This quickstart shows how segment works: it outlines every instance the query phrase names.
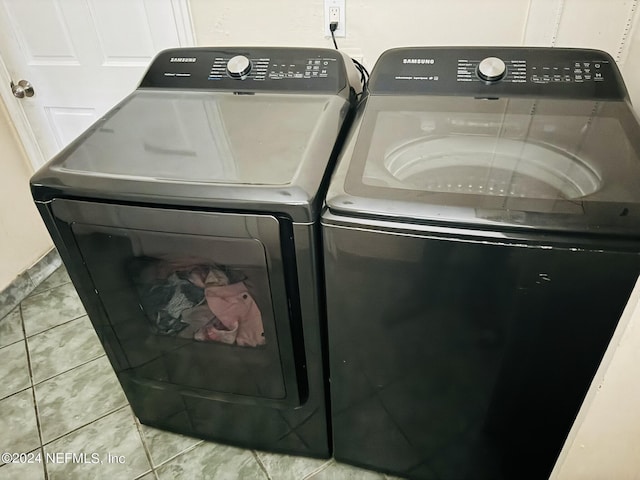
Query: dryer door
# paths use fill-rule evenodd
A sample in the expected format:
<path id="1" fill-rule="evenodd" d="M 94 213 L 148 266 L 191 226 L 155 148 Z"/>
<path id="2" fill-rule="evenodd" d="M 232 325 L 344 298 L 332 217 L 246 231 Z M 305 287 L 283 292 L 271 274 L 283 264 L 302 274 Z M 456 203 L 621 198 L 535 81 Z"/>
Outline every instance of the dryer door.
<path id="1" fill-rule="evenodd" d="M 299 312 L 290 311 L 286 276 L 296 268 L 283 260 L 279 219 L 274 216 L 200 212 L 104 204 L 56 199 L 51 208 L 70 258 L 70 272 L 117 373 L 121 378 L 155 388 L 177 390 L 185 394 L 228 401 L 288 406 L 298 405 L 304 400 L 306 379 L 301 371 L 304 360 L 294 355 L 292 322 L 299 322 Z"/>

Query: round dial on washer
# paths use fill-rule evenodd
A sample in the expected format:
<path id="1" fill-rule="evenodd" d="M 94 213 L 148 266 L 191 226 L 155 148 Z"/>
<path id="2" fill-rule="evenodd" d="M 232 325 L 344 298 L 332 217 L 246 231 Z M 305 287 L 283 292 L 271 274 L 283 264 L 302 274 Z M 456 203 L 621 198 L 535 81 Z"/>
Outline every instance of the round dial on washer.
<path id="1" fill-rule="evenodd" d="M 503 60 L 497 57 L 488 57 L 483 59 L 478 66 L 478 74 L 481 79 L 491 82 L 500 80 L 505 76 L 506 72 L 506 65 Z"/>
<path id="2" fill-rule="evenodd" d="M 238 79 L 245 79 L 251 70 L 252 66 L 250 60 L 246 56 L 242 55 L 238 55 L 231 58 L 227 63 L 227 72 L 230 77 Z"/>

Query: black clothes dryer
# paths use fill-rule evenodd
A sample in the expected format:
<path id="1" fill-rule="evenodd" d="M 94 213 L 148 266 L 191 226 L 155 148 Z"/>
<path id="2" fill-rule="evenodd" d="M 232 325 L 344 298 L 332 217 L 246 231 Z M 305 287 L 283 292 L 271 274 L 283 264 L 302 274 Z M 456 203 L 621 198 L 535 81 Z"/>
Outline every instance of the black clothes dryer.
<path id="1" fill-rule="evenodd" d="M 433 479 L 535 479 L 548 478 L 640 271 L 640 128 L 615 62 L 609 55 L 596 50 L 527 48 L 408 48 L 386 51 L 373 69 L 366 106 L 359 110 L 330 185 L 322 218 L 325 257 L 334 456 L 339 460 L 412 478 Z"/>
<path id="2" fill-rule="evenodd" d="M 141 422 L 156 427 L 246 447 L 321 457 L 330 456 L 322 334 L 323 311 L 319 262 L 319 214 L 329 174 L 362 87 L 352 61 L 335 50 L 295 48 L 195 48 L 162 51 L 153 62 L 138 88 L 32 177 L 32 194 L 132 407 Z"/>

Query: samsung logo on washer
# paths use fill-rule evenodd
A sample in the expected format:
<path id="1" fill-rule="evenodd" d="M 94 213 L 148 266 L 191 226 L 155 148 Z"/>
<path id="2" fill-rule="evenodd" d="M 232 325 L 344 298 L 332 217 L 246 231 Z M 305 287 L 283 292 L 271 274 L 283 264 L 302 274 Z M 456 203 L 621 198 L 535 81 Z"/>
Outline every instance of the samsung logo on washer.
<path id="1" fill-rule="evenodd" d="M 434 64 L 435 60 L 431 58 L 404 58 L 403 60 L 403 64 Z"/>
<path id="2" fill-rule="evenodd" d="M 194 57 L 171 57 L 170 62 L 171 63 L 195 63 L 197 59 Z"/>

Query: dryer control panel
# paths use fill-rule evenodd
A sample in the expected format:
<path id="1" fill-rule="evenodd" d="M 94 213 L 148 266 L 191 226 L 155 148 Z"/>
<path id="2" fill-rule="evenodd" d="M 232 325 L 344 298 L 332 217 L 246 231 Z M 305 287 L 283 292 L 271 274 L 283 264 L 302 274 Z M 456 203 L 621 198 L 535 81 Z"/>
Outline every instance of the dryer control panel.
<path id="1" fill-rule="evenodd" d="M 518 95 L 569 98 L 627 98 L 628 94 L 613 58 L 605 52 L 588 49 L 503 47 L 421 47 L 393 49 L 382 54 L 373 71 L 370 86 L 371 94 L 470 95 L 484 97 L 492 97 Z"/>
<path id="2" fill-rule="evenodd" d="M 337 93 L 345 88 L 348 76 L 346 70 L 353 65 L 346 64 L 344 55 L 335 50 L 315 48 L 292 48 L 239 47 L 235 48 L 185 48 L 165 50 L 154 59 L 139 87 L 146 88 L 164 88 L 230 90 L 236 92 L 272 91 L 327 93 Z"/>

